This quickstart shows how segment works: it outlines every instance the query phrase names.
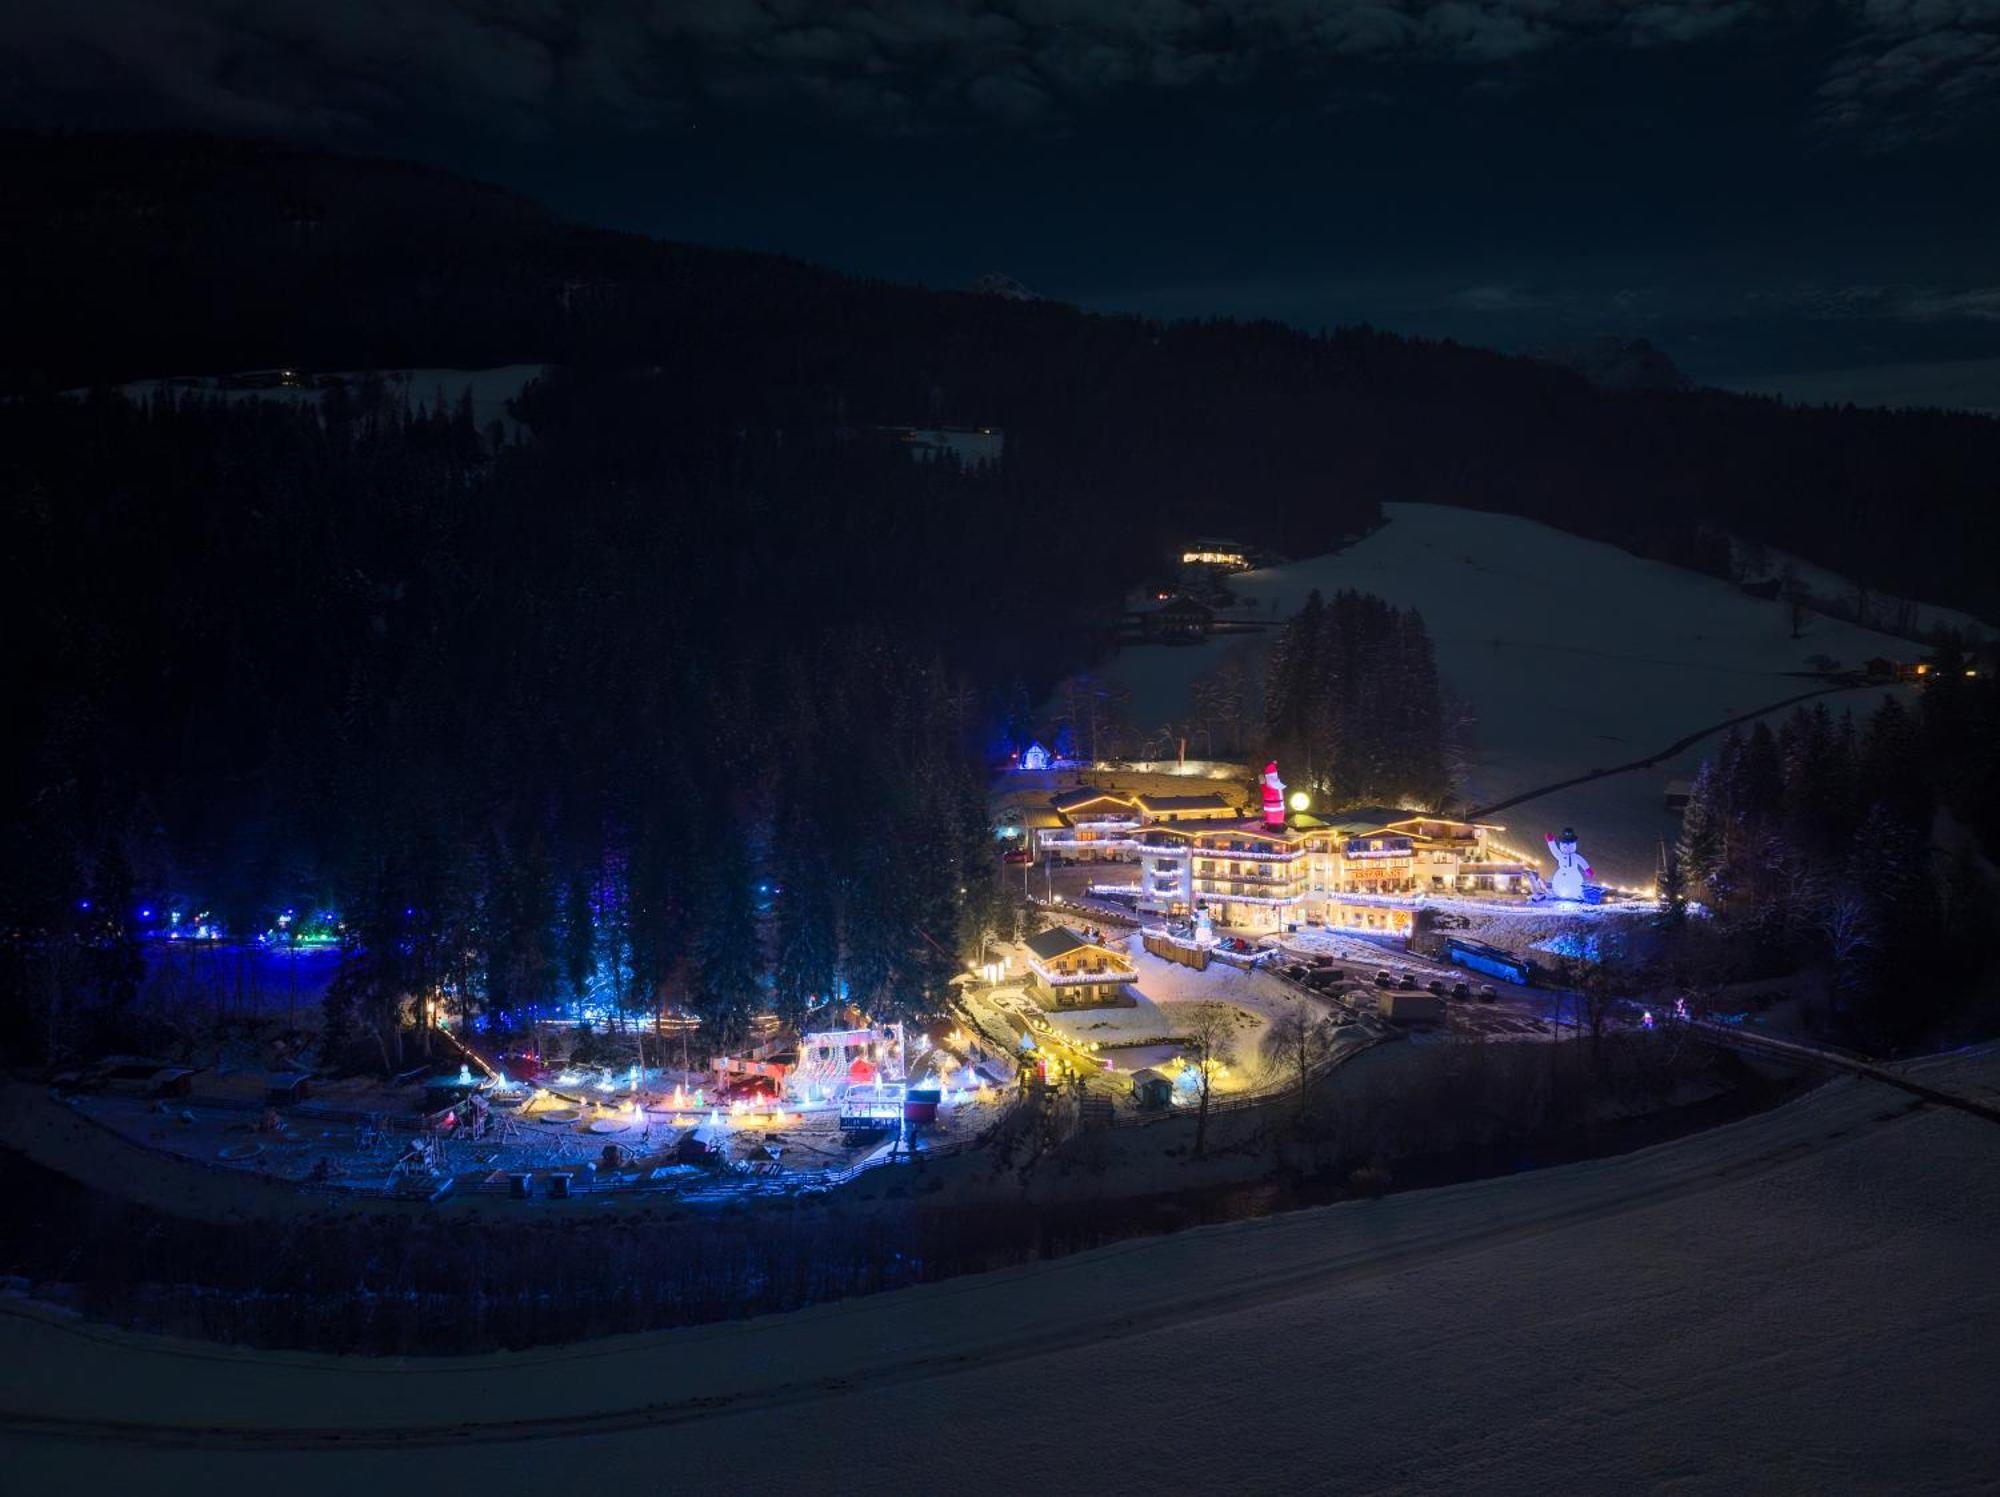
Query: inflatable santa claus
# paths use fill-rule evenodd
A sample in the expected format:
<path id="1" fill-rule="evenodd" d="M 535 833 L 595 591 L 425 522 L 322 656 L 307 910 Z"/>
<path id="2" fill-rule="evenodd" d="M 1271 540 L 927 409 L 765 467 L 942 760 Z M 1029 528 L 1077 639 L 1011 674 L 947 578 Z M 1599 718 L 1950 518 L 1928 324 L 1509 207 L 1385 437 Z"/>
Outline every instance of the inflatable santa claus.
<path id="1" fill-rule="evenodd" d="M 1281 830 L 1285 826 L 1286 814 L 1285 784 L 1279 778 L 1275 761 L 1266 764 L 1262 777 L 1263 818 L 1267 827 Z"/>

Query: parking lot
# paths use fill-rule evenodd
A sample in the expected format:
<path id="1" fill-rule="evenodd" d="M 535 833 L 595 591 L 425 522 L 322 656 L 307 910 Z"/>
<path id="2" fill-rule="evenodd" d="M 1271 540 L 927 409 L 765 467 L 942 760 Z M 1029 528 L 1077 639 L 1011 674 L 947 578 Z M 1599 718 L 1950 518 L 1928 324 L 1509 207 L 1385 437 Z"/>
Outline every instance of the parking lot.
<path id="1" fill-rule="evenodd" d="M 1391 989 L 1433 992 L 1432 983 L 1443 985 L 1445 1026 L 1415 1026 L 1417 1031 L 1466 1039 L 1521 1040 L 1548 1038 L 1556 1032 L 1549 1017 L 1555 1002 L 1554 994 L 1504 983 L 1489 983 L 1479 974 L 1336 932 L 1315 929 L 1266 939 L 1282 953 L 1269 970 L 1286 981 L 1311 989 L 1347 1011 L 1355 1020 L 1384 1031 L 1392 1027 L 1379 1017 L 1380 973 L 1388 974 Z"/>

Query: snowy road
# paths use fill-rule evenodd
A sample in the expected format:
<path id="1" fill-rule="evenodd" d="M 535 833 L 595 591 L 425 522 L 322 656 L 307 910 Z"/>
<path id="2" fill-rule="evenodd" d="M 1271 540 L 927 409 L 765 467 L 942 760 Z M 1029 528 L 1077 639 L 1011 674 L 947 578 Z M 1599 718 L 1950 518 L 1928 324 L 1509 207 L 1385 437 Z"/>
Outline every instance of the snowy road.
<path id="1" fill-rule="evenodd" d="M 8 1470 L 21 1491 L 335 1491 L 504 1476 L 510 1484 L 734 1479 L 835 1492 L 1013 1491 L 1022 1472 L 983 1453 L 1017 1448 L 1022 1428 L 1063 1442 L 1066 1468 L 1094 1492 L 1342 1490 L 1407 1492 L 1980 1490 L 2000 1463 L 1994 1346 L 2000 1311 L 1990 1246 L 2000 1231 L 2000 1127 L 1844 1079 L 1776 1113 L 1619 1159 L 1125 1244 L 1090 1254 L 755 1322 L 510 1356 L 391 1363 L 231 1351 L 105 1332 L 24 1313 L 0 1315 Z M 1960 1089 L 1989 1092 L 2000 1071 L 1989 1053 L 1924 1068 Z"/>

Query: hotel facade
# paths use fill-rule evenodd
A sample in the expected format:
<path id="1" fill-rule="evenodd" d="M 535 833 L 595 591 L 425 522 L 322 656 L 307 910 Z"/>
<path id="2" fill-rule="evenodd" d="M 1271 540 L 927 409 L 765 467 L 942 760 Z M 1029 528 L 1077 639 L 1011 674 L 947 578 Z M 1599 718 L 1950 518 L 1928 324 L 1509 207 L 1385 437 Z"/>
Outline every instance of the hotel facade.
<path id="1" fill-rule="evenodd" d="M 1494 841 L 1504 827 L 1384 807 L 1365 807 L 1324 818 L 1290 814 L 1279 824 L 1249 815 L 1217 794 L 1161 798 L 1081 789 L 1055 801 L 1065 827 L 1040 836 L 1041 847 L 1091 861 L 1137 862 L 1137 911 L 1171 918 L 1205 912 L 1218 928 L 1261 934 L 1299 924 L 1388 933 L 1408 933 L 1418 903 L 1431 898 L 1528 899 L 1537 875 L 1533 860 Z"/>

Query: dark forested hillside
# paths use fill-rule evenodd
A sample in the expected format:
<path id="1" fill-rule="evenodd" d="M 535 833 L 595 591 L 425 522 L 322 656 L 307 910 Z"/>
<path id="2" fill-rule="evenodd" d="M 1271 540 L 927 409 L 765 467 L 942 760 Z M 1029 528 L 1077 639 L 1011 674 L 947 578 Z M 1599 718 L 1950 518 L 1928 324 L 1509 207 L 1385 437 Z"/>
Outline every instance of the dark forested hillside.
<path id="1" fill-rule="evenodd" d="M 1001 918 L 985 807 L 984 738 L 1004 699 L 1037 692 L 1094 648 L 1098 594 L 1043 568 L 1013 582 L 992 558 L 1027 555 L 1048 535 L 1062 501 L 799 419 L 740 425 L 728 397 L 645 374 L 557 378 L 523 399 L 538 439 L 494 444 L 458 413 L 422 413 L 344 393 L 320 410 L 259 401 L 30 397 L 0 403 L 0 471 L 12 539 L 0 579 L 14 720 L 0 877 L 0 1044 L 62 1054 L 133 997 L 142 906 L 258 933 L 289 908 L 339 911 L 348 948 L 330 1015 L 334 1029 L 393 1048 L 403 1001 L 432 992 L 476 1015 L 574 994 L 637 1013 L 682 1004 L 727 1037 L 772 1000 L 795 1010 L 840 990 L 882 1012 L 920 1009 Z"/>
<path id="2" fill-rule="evenodd" d="M 1005 426 L 1010 461 L 1069 494 L 1076 514 L 1142 548 L 1185 529 L 1216 530 L 1299 554 L 1368 523 L 1381 499 L 1427 500 L 1521 513 L 1666 559 L 1719 568 L 1724 528 L 1849 573 L 1870 587 L 2000 616 L 2000 584 L 1982 558 L 2000 546 L 2000 422 L 1958 414 L 1806 410 L 1710 391 L 1611 392 L 1547 365 L 1357 328 L 1315 337 L 1272 324 L 1173 324 L 1085 314 L 1058 304 L 909 289 L 849 278 L 782 258 L 674 245 L 562 223 L 507 193 L 410 166 L 199 138 L 59 138 L 0 135 L 8 192 L 0 207 L 0 319 L 8 328 L 4 377 L 14 388 L 247 368 L 466 367 L 521 362 L 658 367 L 732 397 L 744 414 L 805 409 L 832 422 L 964 422 Z"/>

